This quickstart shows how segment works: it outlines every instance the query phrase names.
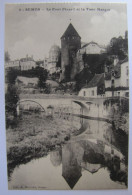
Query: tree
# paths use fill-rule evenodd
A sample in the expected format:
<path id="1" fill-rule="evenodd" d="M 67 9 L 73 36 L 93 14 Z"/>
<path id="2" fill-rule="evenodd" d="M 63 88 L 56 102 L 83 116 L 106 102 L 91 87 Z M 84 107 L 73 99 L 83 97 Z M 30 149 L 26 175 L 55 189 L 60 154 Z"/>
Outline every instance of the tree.
<path id="1" fill-rule="evenodd" d="M 19 71 L 12 68 L 12 69 L 9 70 L 7 74 L 7 82 L 11 85 L 15 84 L 16 79 L 19 74 L 20 74 Z"/>
<path id="2" fill-rule="evenodd" d="M 12 114 L 15 118 L 17 114 L 16 110 L 18 101 L 19 101 L 19 93 L 17 87 L 16 88 L 15 83 L 18 73 L 18 71 L 14 69 L 10 69 L 7 74 L 7 80 L 8 84 L 7 91 L 5 95 L 5 99 L 6 107 L 5 105 L 6 111 L 6 113 L 11 114 Z"/>
<path id="3" fill-rule="evenodd" d="M 9 62 L 10 60 L 10 56 L 8 52 L 9 51 L 5 51 L 5 62 Z"/>
<path id="4" fill-rule="evenodd" d="M 5 95 L 5 100 L 6 104 L 5 109 L 6 107 L 6 113 L 12 113 L 15 118 L 17 116 L 16 107 L 17 109 L 17 104 L 19 100 L 19 95 L 17 87 L 15 85 L 11 85 L 9 84 L 7 89 L 7 93 Z"/>
<path id="5" fill-rule="evenodd" d="M 46 88 L 46 82 L 48 75 L 48 74 L 47 70 L 46 70 L 41 67 L 38 67 L 34 70 L 36 71 L 36 75 L 39 79 L 38 82 L 38 86 L 41 90 L 42 89 Z"/>
<path id="6" fill-rule="evenodd" d="M 127 38 L 123 39 L 120 35 L 118 38 L 115 37 L 111 39 L 110 43 L 107 48 L 107 53 L 110 55 L 116 55 L 118 56 L 120 60 L 122 60 L 127 56 L 128 50 L 128 42 Z"/>

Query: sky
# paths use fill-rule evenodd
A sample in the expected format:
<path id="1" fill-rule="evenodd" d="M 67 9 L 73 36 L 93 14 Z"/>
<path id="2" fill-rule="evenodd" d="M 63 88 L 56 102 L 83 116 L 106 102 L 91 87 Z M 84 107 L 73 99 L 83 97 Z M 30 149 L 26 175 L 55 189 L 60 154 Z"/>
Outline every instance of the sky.
<path id="1" fill-rule="evenodd" d="M 55 44 L 61 46 L 61 37 L 65 31 L 69 24 L 71 22 L 81 37 L 81 41 L 87 43 L 93 41 L 97 42 L 98 44 L 105 45 L 109 44 L 111 38 L 115 37 L 124 36 L 127 29 L 127 15 L 126 4 L 112 3 L 62 3 L 44 3 L 36 4 L 38 3 L 30 4 L 6 4 L 5 9 L 5 51 L 9 52 L 11 60 L 19 59 L 25 57 L 28 53 L 28 57 L 33 55 L 34 60 L 42 60 L 46 57 L 48 57 L 51 46 Z M 36 8 L 36 10 L 31 10 L 32 8 Z"/>

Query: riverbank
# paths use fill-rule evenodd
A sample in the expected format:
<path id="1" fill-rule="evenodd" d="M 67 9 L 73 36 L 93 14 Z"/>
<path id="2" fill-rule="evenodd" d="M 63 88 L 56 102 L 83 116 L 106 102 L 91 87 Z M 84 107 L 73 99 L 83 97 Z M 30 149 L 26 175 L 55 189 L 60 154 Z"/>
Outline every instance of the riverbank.
<path id="1" fill-rule="evenodd" d="M 65 120 L 61 118 L 57 118 L 53 119 L 52 117 L 48 117 L 43 113 L 35 113 L 31 112 L 33 113 L 24 114 L 19 118 L 17 122 L 17 126 L 13 128 L 9 127 L 6 132 L 7 142 L 7 152 L 8 170 L 9 178 L 12 171 L 17 165 L 28 162 L 29 161 L 34 158 L 38 158 L 47 155 L 49 151 L 59 147 L 70 139 L 71 134 L 75 134 L 73 133 L 78 129 L 72 125 L 71 124 L 72 121 Z"/>
<path id="2" fill-rule="evenodd" d="M 115 115 L 113 121 L 113 127 L 114 127 L 116 131 L 120 131 L 118 130 L 123 131 L 127 136 L 129 133 L 129 113 L 125 113 L 121 115 Z"/>

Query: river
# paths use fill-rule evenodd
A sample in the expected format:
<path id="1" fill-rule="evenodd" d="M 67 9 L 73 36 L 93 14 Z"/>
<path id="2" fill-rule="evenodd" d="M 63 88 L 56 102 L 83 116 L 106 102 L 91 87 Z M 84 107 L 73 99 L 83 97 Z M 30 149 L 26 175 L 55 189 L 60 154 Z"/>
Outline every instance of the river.
<path id="1" fill-rule="evenodd" d="M 57 149 L 49 152 L 47 156 L 32 160 L 26 164 L 22 164 L 16 167 L 13 172 L 10 178 L 9 185 L 9 189 L 44 189 L 49 190 L 58 189 L 63 189 L 67 190 L 72 189 L 76 190 L 79 189 L 116 189 L 127 188 L 127 155 L 128 151 L 126 146 L 127 144 L 127 138 L 123 138 L 125 136 L 116 132 L 112 129 L 111 125 L 104 121 L 92 120 L 76 117 L 69 118 L 65 116 L 60 116 L 65 118 L 68 122 L 70 120 L 72 125 L 77 127 L 78 129 L 71 137 L 69 141 Z"/>

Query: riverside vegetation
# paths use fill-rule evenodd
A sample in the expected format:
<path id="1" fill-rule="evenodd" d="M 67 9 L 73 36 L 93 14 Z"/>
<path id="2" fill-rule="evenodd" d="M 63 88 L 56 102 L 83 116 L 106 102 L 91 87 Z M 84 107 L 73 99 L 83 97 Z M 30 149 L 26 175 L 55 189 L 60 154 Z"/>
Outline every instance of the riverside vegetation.
<path id="1" fill-rule="evenodd" d="M 17 118 L 17 123 L 15 127 L 13 127 L 9 126 L 6 132 L 7 142 L 7 151 L 8 173 L 10 178 L 10 174 L 17 165 L 28 162 L 29 161 L 34 158 L 38 158 L 47 155 L 49 151 L 59 147 L 70 139 L 71 134 L 73 134 L 77 130 L 75 126 L 71 126 L 71 121 L 65 120 L 61 118 L 54 118 L 46 116 L 44 113 L 37 113 L 31 112 L 23 114 L 18 120 Z"/>

